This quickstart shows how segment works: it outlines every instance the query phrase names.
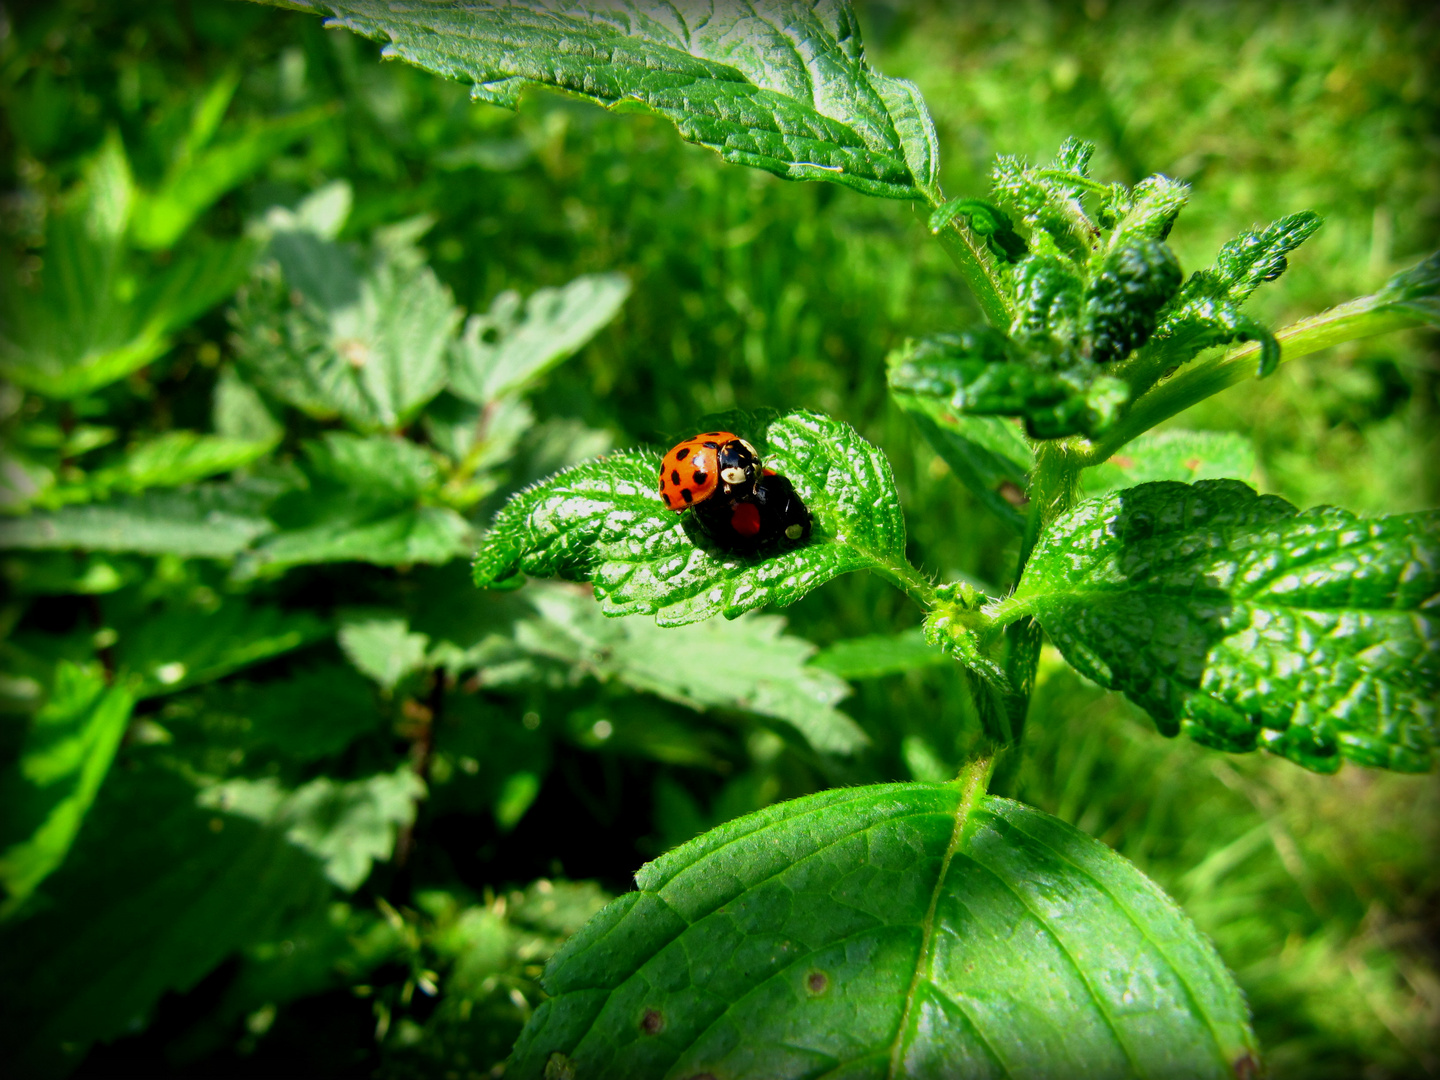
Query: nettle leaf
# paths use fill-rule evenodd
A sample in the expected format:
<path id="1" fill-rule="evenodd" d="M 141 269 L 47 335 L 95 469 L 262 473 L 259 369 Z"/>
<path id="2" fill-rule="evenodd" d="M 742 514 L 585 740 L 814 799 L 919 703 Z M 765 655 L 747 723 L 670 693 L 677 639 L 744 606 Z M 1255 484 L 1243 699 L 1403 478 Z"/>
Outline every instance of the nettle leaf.
<path id="1" fill-rule="evenodd" d="M 539 289 L 525 302 L 512 290 L 497 295 L 486 315 L 472 315 L 466 322 L 463 334 L 451 344 L 449 354 L 449 388 L 452 393 L 481 406 L 518 391 L 579 350 L 616 315 L 630 292 L 629 280 L 619 273 L 584 275 L 558 289 Z"/>
<path id="2" fill-rule="evenodd" d="M 1029 474 L 1034 465 L 1034 452 L 1018 424 L 1007 418 L 991 416 L 957 415 L 943 397 L 909 393 L 895 393 L 892 398 L 910 415 L 929 444 L 961 482 L 977 495 L 983 504 L 1016 532 L 1023 531 L 1024 518 L 1019 509 L 1024 503 Z"/>
<path id="3" fill-rule="evenodd" d="M 355 668 L 373 680 L 384 690 L 391 691 L 407 676 L 423 669 L 426 665 L 429 640 L 427 635 L 410 631 L 407 620 L 400 615 L 352 613 L 343 618 L 337 637 L 342 650 Z"/>
<path id="4" fill-rule="evenodd" d="M 200 485 L 187 490 L 155 491 L 103 503 L 67 506 L 55 511 L 16 518 L 0 518 L 0 548 L 47 549 L 82 549 L 109 552 L 225 559 L 236 555 L 276 527 L 265 512 L 279 493 L 275 484 L 249 481 Z"/>
<path id="5" fill-rule="evenodd" d="M 825 1075 L 910 1077 L 1079 1076 L 1231 1078 L 1255 1070 L 1258 1052 L 1242 996 L 1212 947 L 1168 897 L 1118 854 L 1057 819 L 1009 800 L 974 795 L 957 785 L 910 783 L 839 789 L 777 805 L 729 823 L 657 859 L 637 873 L 638 889 L 607 906 L 548 964 L 543 983 L 552 997 L 539 1008 L 516 1045 L 506 1076 L 612 1078 L 759 1076 L 780 1079 Z"/>
<path id="6" fill-rule="evenodd" d="M 1229 294 L 1235 300 L 1246 300 L 1261 284 L 1278 279 L 1288 267 L 1287 255 L 1315 233 L 1324 220 L 1314 211 L 1302 211 L 1285 217 L 1262 229 L 1256 228 L 1247 231 L 1223 245 L 1218 254 L 1213 270 L 1228 288 Z"/>
<path id="7" fill-rule="evenodd" d="M 1386 307 L 1405 311 L 1432 325 L 1440 325 L 1440 251 L 1436 251 L 1414 267 L 1396 274 L 1387 283 L 1376 297 Z"/>
<path id="8" fill-rule="evenodd" d="M 498 0 L 401 6 L 374 0 L 287 0 L 286 4 L 333 16 L 332 23 L 387 42 L 385 53 L 450 78 L 471 82 L 473 98 L 512 107 L 526 87 L 542 86 L 563 90 L 616 110 L 652 112 L 673 121 L 683 138 L 716 150 L 726 161 L 758 167 L 790 179 L 830 180 L 875 196 L 919 199 L 936 188 L 938 149 L 934 128 L 916 86 L 877 74 L 866 62 L 858 24 L 848 3 L 772 0 L 699 9 L 656 0 L 585 0 L 548 7 L 505 3 Z"/>
<path id="9" fill-rule="evenodd" d="M 338 887 L 351 892 L 364 882 L 374 862 L 390 859 L 399 829 L 414 823 L 417 803 L 426 794 L 425 784 L 407 764 L 396 770 L 345 783 L 322 776 L 290 792 L 271 776 L 259 780 L 237 779 L 217 784 L 200 792 L 196 803 L 282 830 L 288 842 L 321 860 L 326 876 Z"/>
<path id="10" fill-rule="evenodd" d="M 846 680 L 874 678 L 951 663 L 944 651 L 927 643 L 922 629 L 917 627 L 892 635 L 871 635 L 837 641 L 818 652 L 810 661 L 810 667 L 828 671 Z"/>
<path id="11" fill-rule="evenodd" d="M 767 604 L 785 606 L 838 575 L 863 568 L 890 574 L 906 572 L 904 522 L 888 461 L 848 425 L 814 413 L 798 411 L 747 431 L 772 467 L 787 477 L 815 517 L 812 537 L 804 546 L 759 558 L 728 555 L 713 547 L 696 523 L 665 508 L 656 488 L 660 456 L 645 450 L 624 451 L 561 472 L 514 496 L 498 513 L 475 559 L 474 580 L 481 587 L 519 584 L 520 575 L 590 581 L 606 615 L 653 614 L 660 625 L 677 626 L 722 614 L 730 618 Z"/>
<path id="12" fill-rule="evenodd" d="M 1048 368 L 1026 354 L 1021 347 L 996 331 L 984 330 L 955 334 L 944 334 L 910 342 L 888 356 L 889 384 L 893 393 L 931 399 L 957 414 L 1021 417 L 1031 437 L 1049 439 L 1075 434 L 1096 435 L 1109 427 L 1130 394 L 1125 382 L 1102 374 L 1099 365 L 1085 359 Z"/>
<path id="13" fill-rule="evenodd" d="M 604 679 L 614 679 L 632 688 L 699 709 L 734 709 L 783 720 L 795 728 L 817 752 L 851 754 L 870 741 L 860 726 L 833 706 L 849 694 L 849 687 L 837 676 L 805 666 L 816 648 L 803 639 L 785 635 L 783 618 L 750 614 L 720 625 L 661 628 L 648 619 L 604 619 L 588 596 L 569 588 L 554 586 L 529 590 L 528 597 L 542 618 L 516 624 L 515 641 L 522 649 L 562 661 Z"/>
<path id="14" fill-rule="evenodd" d="M 109 687 L 100 672 L 63 660 L 57 666 L 49 699 L 35 715 L 17 761 L 0 773 L 0 882 L 6 897 L 0 904 L 0 919 L 10 914 L 63 862 L 105 777 L 128 723 L 135 698 L 125 685 Z"/>
<path id="15" fill-rule="evenodd" d="M 0 1033 L 12 1071 L 25 1076 L 65 1075 L 78 1065 L 93 1042 L 115 1039 L 146 1018 L 166 991 L 186 992 L 240 946 L 276 939 L 297 913 L 319 909 L 334 895 L 315 858 L 286 841 L 280 830 L 196 804 L 196 789 L 173 775 L 138 761 L 135 768 L 116 769 L 102 789 L 66 864 L 44 882 L 34 901 L 0 931 Z"/>
<path id="16" fill-rule="evenodd" d="M 1088 498 L 1145 483 L 1166 480 L 1189 482 L 1212 479 L 1247 479 L 1256 469 L 1256 457 L 1253 441 L 1237 432 L 1193 431 L 1168 429 L 1148 432 L 1127 443 L 1122 451 L 1101 464 L 1085 469 L 1080 476 L 1080 489 Z"/>
<path id="17" fill-rule="evenodd" d="M 332 629 L 324 622 L 306 611 L 292 612 L 230 599 L 213 608 L 180 608 L 145 614 L 131 627 L 122 629 L 114 652 L 123 675 L 135 677 L 137 694 L 142 698 L 166 694 L 217 678 L 250 665 L 329 637 Z"/>
<path id="18" fill-rule="evenodd" d="M 291 566 L 346 561 L 388 565 L 445 562 L 471 549 L 471 526 L 456 511 L 435 503 L 439 499 L 440 469 L 431 451 L 396 435 L 359 436 L 343 432 L 329 432 L 320 440 L 305 443 L 308 490 L 294 492 L 276 503 L 271 514 L 279 528 L 247 553 L 239 572 L 243 575 L 279 572 Z"/>
<path id="19" fill-rule="evenodd" d="M 361 430 L 396 430 L 409 423 L 446 382 L 446 353 L 461 318 L 448 288 L 441 284 L 405 235 L 397 234 L 389 243 L 382 231 L 362 263 L 350 249 L 321 234 L 303 206 L 301 214 L 271 214 L 270 260 L 258 267 L 249 284 L 239 292 L 231 317 L 237 357 L 266 391 L 320 419 L 340 417 Z"/>
<path id="20" fill-rule="evenodd" d="M 1440 624 L 1433 611 L 1440 587 L 1440 515 L 1433 512 L 1366 519 L 1327 506 L 1300 512 L 1288 503 L 1228 479 L 1186 484 L 1167 482 L 1146 484 L 1082 504 L 1053 523 L 1038 543 L 1016 592 L 993 613 L 1005 621 L 1029 614 L 1037 618 L 1068 661 L 1093 680 L 1124 693 L 1151 714 L 1164 734 L 1186 733 L 1204 744 L 1237 752 L 1262 747 L 1317 771 L 1334 771 L 1342 760 L 1407 771 L 1429 770 L 1438 741 L 1435 703 L 1440 693 Z"/>

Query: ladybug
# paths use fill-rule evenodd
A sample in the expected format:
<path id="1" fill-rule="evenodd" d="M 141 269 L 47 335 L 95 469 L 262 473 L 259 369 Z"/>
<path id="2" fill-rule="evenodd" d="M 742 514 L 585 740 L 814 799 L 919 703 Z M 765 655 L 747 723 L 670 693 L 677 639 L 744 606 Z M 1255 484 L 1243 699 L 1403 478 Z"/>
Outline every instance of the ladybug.
<path id="1" fill-rule="evenodd" d="M 760 456 L 752 445 L 731 432 L 708 432 L 683 440 L 663 456 L 659 476 L 659 492 L 667 507 L 676 511 L 703 504 L 718 492 L 727 498 L 750 493 L 761 468 Z"/>
<path id="2" fill-rule="evenodd" d="M 796 546 L 809 538 L 812 522 L 811 515 L 788 479 L 772 470 L 765 469 L 751 491 L 731 498 L 713 498 L 696 508 L 697 516 L 717 546 L 732 554 L 752 554 L 770 545 Z"/>

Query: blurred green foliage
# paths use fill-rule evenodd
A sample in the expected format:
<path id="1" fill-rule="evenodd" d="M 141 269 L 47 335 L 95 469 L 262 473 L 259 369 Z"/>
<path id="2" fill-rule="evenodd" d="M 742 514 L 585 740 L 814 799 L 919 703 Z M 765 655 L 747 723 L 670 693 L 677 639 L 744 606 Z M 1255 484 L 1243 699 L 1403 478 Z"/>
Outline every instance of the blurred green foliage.
<path id="1" fill-rule="evenodd" d="M 871 745 L 851 757 L 816 752 L 788 706 L 667 683 L 646 629 L 586 625 L 566 588 L 480 596 L 467 583 L 471 532 L 511 490 L 604 449 L 688 434 L 703 414 L 736 407 L 814 408 L 851 423 L 894 464 L 915 564 L 998 591 L 1015 559 L 1012 531 L 969 493 L 886 391 L 885 355 L 907 337 L 966 328 L 977 312 L 911 206 L 725 166 L 657 120 L 531 94 L 515 113 L 469 102 L 465 88 L 377 58 L 378 48 L 314 19 L 221 0 L 119 6 L 67 0 L 8 6 L 0 19 L 6 301 L 48 281 L 69 237 L 107 252 L 99 298 L 154 316 L 121 325 L 82 295 L 70 321 L 7 335 L 8 357 L 56 343 L 113 358 L 108 379 L 62 388 L 5 364 L 3 501 L 30 513 L 0 521 L 5 760 L 40 760 L 38 732 L 70 724 L 102 752 L 116 705 L 84 690 L 108 671 L 137 701 L 108 779 L 95 791 L 82 755 L 47 784 L 6 790 L 6 889 L 20 909 L 0 932 L 0 1035 L 31 1071 L 247 1076 L 301 1063 L 313 1075 L 489 1075 L 535 1004 L 540 963 L 647 859 L 737 814 L 833 784 L 951 774 L 979 724 L 961 675 L 908 638 L 905 663 L 858 665 L 852 639 L 915 628 L 904 598 L 876 578 L 852 574 L 790 608 L 783 652 L 815 711 L 857 722 Z M 947 192 L 983 195 L 996 152 L 1043 160 L 1070 133 L 1098 143 L 1094 174 L 1132 184 L 1154 171 L 1188 180 L 1195 190 L 1174 244 L 1187 272 L 1242 228 L 1314 207 L 1326 223 L 1253 310 L 1272 327 L 1375 288 L 1440 242 L 1438 24 L 1407 6 L 1088 3 L 872 3 L 862 10 L 875 66 L 920 84 L 941 131 Z M 1077 825 L 1135 862 L 1179 899 L 1240 977 L 1274 1076 L 1429 1076 L 1440 1052 L 1437 781 L 1345 767 L 1336 778 L 1159 738 L 1146 718 L 1047 655 L 1020 763 L 996 787 Z M 1229 433 L 1212 451 L 1293 502 L 1389 513 L 1435 506 L 1439 353 L 1433 333 L 1411 332 L 1345 345 L 1218 396 L 1170 426 Z M 372 321 L 335 329 L 325 297 L 348 261 L 367 289 L 411 290 L 424 327 L 463 343 L 459 312 L 478 313 L 469 348 L 440 342 L 425 386 L 329 412 L 274 378 L 266 349 L 305 353 L 312 340 L 384 343 L 411 331 Z M 516 349 L 509 383 L 486 348 L 540 314 L 535 293 L 623 273 L 630 299 L 570 362 Z M 222 252 L 269 245 L 236 300 L 189 306 L 164 284 Z M 120 147 L 130 179 L 124 240 L 97 228 L 101 165 Z M 46 851 L 8 848 L 14 806 L 33 816 L 63 809 Z M 766 617 L 725 627 L 764 649 L 780 628 Z M 351 194 L 348 213 L 306 199 L 342 180 Z M 306 293 L 305 257 L 330 260 Z M 277 234 L 311 237 L 287 258 Z M 59 827 L 94 801 L 77 835 Z"/>

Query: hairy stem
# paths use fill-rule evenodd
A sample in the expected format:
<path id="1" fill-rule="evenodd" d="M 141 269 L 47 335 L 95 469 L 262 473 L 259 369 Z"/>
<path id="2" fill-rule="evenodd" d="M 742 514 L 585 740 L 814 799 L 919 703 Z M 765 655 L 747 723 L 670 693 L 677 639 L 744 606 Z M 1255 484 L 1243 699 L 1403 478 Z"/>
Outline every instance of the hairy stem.
<path id="1" fill-rule="evenodd" d="M 995 272 L 994 260 L 983 242 L 957 217 L 940 229 L 937 235 L 942 245 L 955 262 L 963 279 L 974 295 L 986 319 L 995 327 L 1003 330 L 1008 328 L 1012 319 L 1012 314 Z"/>
<path id="2" fill-rule="evenodd" d="M 889 563 L 877 560 L 870 568 L 878 575 L 899 589 L 924 610 L 928 611 L 934 602 L 934 584 L 908 562 Z"/>
<path id="3" fill-rule="evenodd" d="M 1254 376 L 1260 345 L 1252 341 L 1192 365 L 1139 398 L 1103 437 L 1083 447 L 1081 464 L 1086 467 L 1109 459 L 1121 446 L 1192 405 Z M 1275 333 L 1282 347 L 1281 363 L 1342 343 L 1423 324 L 1423 318 L 1374 295 L 1353 300 L 1317 315 L 1299 321 Z"/>

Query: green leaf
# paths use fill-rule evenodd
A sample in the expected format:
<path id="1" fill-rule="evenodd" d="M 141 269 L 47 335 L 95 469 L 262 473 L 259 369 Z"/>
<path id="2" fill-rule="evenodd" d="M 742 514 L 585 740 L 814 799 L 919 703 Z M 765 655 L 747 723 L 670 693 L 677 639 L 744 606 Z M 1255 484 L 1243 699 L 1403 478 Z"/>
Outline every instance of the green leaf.
<path id="1" fill-rule="evenodd" d="M 1144 344 L 1154 331 L 1158 313 L 1180 288 L 1182 275 L 1178 262 L 1168 246 L 1158 240 L 1138 239 L 1114 249 L 1101 263 L 1087 291 L 1084 311 L 1085 335 L 1092 360 L 1098 363 L 1122 359 Z"/>
<path id="2" fill-rule="evenodd" d="M 1005 212 L 983 200 L 962 198 L 948 202 L 933 212 L 928 221 L 928 226 L 932 234 L 938 234 L 958 217 L 963 218 L 970 229 L 983 240 L 997 260 L 1013 263 L 1017 262 L 1027 254 L 1028 247 L 1023 238 L 1015 231 L 1013 222 Z"/>
<path id="3" fill-rule="evenodd" d="M 353 614 L 344 618 L 337 636 L 342 650 L 353 665 L 387 691 L 392 690 L 408 675 L 421 670 L 426 666 L 429 638 L 424 634 L 411 632 L 404 616 L 367 615 Z"/>
<path id="4" fill-rule="evenodd" d="M 272 486 L 246 482 L 205 484 L 183 491 L 151 491 L 142 495 L 96 504 L 65 507 L 50 513 L 35 513 L 21 518 L 0 518 L 0 548 L 53 549 L 81 549 L 142 554 L 173 554 L 185 557 L 230 558 L 247 548 L 254 540 L 274 530 L 274 525 L 264 512 L 276 494 Z"/>
<path id="5" fill-rule="evenodd" d="M 1096 435 L 1108 428 L 1129 396 L 1126 383 L 1100 373 L 1100 365 L 1084 359 L 1048 370 L 1037 365 L 1020 347 L 998 332 L 987 331 L 947 334 L 909 342 L 887 358 L 890 388 L 895 394 L 930 399 L 957 414 L 1021 417 L 1031 437 L 1049 439 L 1074 434 Z"/>
<path id="6" fill-rule="evenodd" d="M 727 1076 L 983 1077 L 1000 1076 L 1232 1077 L 1254 1067 L 1258 1052 L 1242 997 L 1214 950 L 1170 899 L 1122 857 L 1068 825 L 1025 806 L 953 785 L 906 783 L 834 790 L 768 808 L 722 826 L 651 863 L 636 874 L 640 891 L 624 895 L 596 916 L 548 965 L 544 981 L 551 998 L 541 1006 L 516 1045 L 506 1076 L 620 1078 Z"/>
<path id="7" fill-rule="evenodd" d="M 76 497 L 102 499 L 114 492 L 137 493 L 149 488 L 171 488 L 185 485 L 249 465 L 274 448 L 279 438 L 261 441 L 202 434 L 187 430 L 172 430 L 132 445 L 118 464 L 91 473 L 74 492 L 59 495 L 67 499 Z"/>
<path id="8" fill-rule="evenodd" d="M 1318 771 L 1333 771 L 1344 760 L 1413 772 L 1430 769 L 1437 740 L 1435 701 L 1440 690 L 1440 626 L 1433 613 L 1433 598 L 1440 589 L 1440 515 L 1433 512 L 1366 519 L 1326 506 L 1304 512 L 1233 480 L 1149 483 L 1082 504 L 1053 523 L 1038 543 L 1015 594 L 993 613 L 1000 620 L 1034 615 L 1066 658 L 1095 682 L 1122 691 L 1151 714 L 1164 734 L 1187 733 L 1201 743 L 1236 752 L 1262 747 Z"/>
<path id="9" fill-rule="evenodd" d="M 957 415 L 950 410 L 949 403 L 940 397 L 896 392 L 892 397 L 912 418 L 930 445 L 960 481 L 976 495 L 985 506 L 1017 533 L 1023 530 L 1025 518 L 1018 508 L 1025 503 L 1025 491 L 1034 462 L 1034 453 L 1018 425 L 1005 417 Z"/>
<path id="10" fill-rule="evenodd" d="M 56 669 L 53 688 L 46 704 L 36 713 L 16 763 L 0 774 L 0 882 L 6 894 L 0 905 L 0 919 L 12 913 L 65 858 L 107 772 L 127 726 L 135 698 L 126 686 L 109 687 L 100 673 L 62 659 Z"/>
<path id="11" fill-rule="evenodd" d="M 1166 480 L 1189 482 L 1221 478 L 1248 479 L 1257 467 L 1252 440 L 1236 432 L 1168 430 L 1148 432 L 1126 445 L 1121 453 L 1080 473 L 1080 489 L 1088 498 L 1144 483 Z"/>
<path id="12" fill-rule="evenodd" d="M 114 653 L 123 674 L 136 676 L 136 693 L 142 698 L 165 694 L 221 677 L 239 669 L 328 637 L 331 631 L 328 625 L 308 612 L 287 612 L 273 606 L 257 606 L 232 598 L 213 608 L 178 608 L 145 614 L 131 627 L 122 627 Z"/>
<path id="13" fill-rule="evenodd" d="M 749 614 L 722 625 L 663 628 L 646 619 L 605 619 L 588 597 L 572 589 L 554 586 L 529 590 L 527 596 L 542 618 L 516 624 L 515 642 L 528 651 L 562 661 L 604 680 L 614 679 L 637 690 L 699 709 L 734 709 L 783 720 L 795 728 L 817 752 L 849 754 L 867 744 L 868 737 L 854 721 L 833 707 L 850 692 L 841 678 L 805 665 L 816 648 L 802 639 L 785 635 L 783 618 Z"/>
<path id="14" fill-rule="evenodd" d="M 80 397 L 128 375 L 161 356 L 169 348 L 169 335 L 227 297 L 245 276 L 256 249 L 248 240 L 204 243 L 178 255 L 165 271 L 136 274 L 124 240 L 135 193 L 127 159 L 118 137 L 111 136 L 88 168 L 84 187 L 47 221 L 44 265 L 37 288 L 0 278 L 0 375 L 24 387 L 52 397 Z"/>
<path id="15" fill-rule="evenodd" d="M 320 419 L 340 417 L 361 430 L 396 430 L 406 425 L 443 387 L 446 377 L 446 354 L 461 317 L 450 293 L 409 243 L 386 244 L 379 235 L 366 265 L 358 266 L 350 250 L 316 232 L 303 214 L 289 227 L 273 229 L 269 250 L 273 260 L 259 267 L 231 312 L 237 355 L 264 390 Z"/>
<path id="16" fill-rule="evenodd" d="M 639 0 L 621 5 L 591 0 L 544 8 L 486 0 L 464 5 L 396 6 L 376 0 L 286 0 L 286 4 L 333 16 L 333 23 L 387 43 L 385 52 L 435 73 L 472 83 L 472 98 L 511 107 L 528 86 L 554 87 L 620 111 L 649 111 L 671 120 L 685 139 L 712 148 L 727 161 L 758 167 L 790 179 L 830 180 L 872 195 L 918 199 L 935 190 L 939 153 L 934 128 L 915 86 L 877 74 L 866 63 L 858 25 L 849 4 L 772 0 L 701 13 L 659 0 Z"/>
<path id="17" fill-rule="evenodd" d="M 1429 325 L 1440 325 L 1440 251 L 1436 251 L 1414 267 L 1394 275 L 1376 297 L 1379 307 L 1403 311 L 1416 316 Z"/>
<path id="18" fill-rule="evenodd" d="M 261 750 L 275 753 L 293 761 L 313 761 L 340 752 L 361 736 L 378 731 L 381 722 L 371 685 L 351 668 L 339 663 L 319 665 L 301 670 L 285 678 L 256 682 L 229 680 L 208 686 L 202 695 L 170 703 L 164 715 L 165 723 L 179 732 L 178 723 L 191 722 L 206 739 L 236 745 L 246 752 Z"/>
<path id="19" fill-rule="evenodd" d="M 784 607 L 837 575 L 868 567 L 894 580 L 917 577 L 904 561 L 905 527 L 887 460 L 847 425 L 810 412 L 797 411 L 747 433 L 760 448 L 768 465 L 788 477 L 814 516 L 814 531 L 807 545 L 764 557 L 727 556 L 713 547 L 694 522 L 665 508 L 656 488 L 660 456 L 640 450 L 623 451 L 564 471 L 514 496 L 498 513 L 475 559 L 474 580 L 481 587 L 515 583 L 519 574 L 592 582 L 606 615 L 653 614 L 660 625 L 677 626 L 721 614 L 732 617 L 767 604 Z"/>
<path id="20" fill-rule="evenodd" d="M 523 303 L 518 293 L 509 290 L 496 297 L 486 315 L 471 315 L 460 338 L 451 344 L 449 355 L 449 390 L 474 404 L 484 405 L 518 391 L 576 352 L 615 317 L 630 292 L 630 283 L 622 274 L 583 275 L 559 289 L 539 289 Z"/>
<path id="21" fill-rule="evenodd" d="M 290 792 L 274 778 L 230 780 L 201 791 L 197 804 L 283 830 L 287 841 L 323 862 L 326 876 L 338 887 L 352 892 L 369 876 L 372 862 L 388 860 L 393 852 L 398 830 L 414 823 L 417 801 L 425 797 L 425 784 L 407 764 L 392 773 L 381 773 L 344 784 L 323 776 Z"/>
<path id="22" fill-rule="evenodd" d="M 284 426 L 275 417 L 257 390 L 244 380 L 233 366 L 227 366 L 221 371 L 215 387 L 212 404 L 212 424 L 217 435 L 246 442 L 278 445 L 284 434 Z"/>
<path id="23" fill-rule="evenodd" d="M 333 116 L 333 108 L 326 106 L 252 123 L 242 131 L 214 145 L 179 154 L 171 164 L 159 186 L 154 191 L 137 191 L 132 213 L 130 234 L 135 244 L 142 249 L 164 249 L 172 247 L 204 211 L 295 142 Z"/>
<path id="24" fill-rule="evenodd" d="M 942 651 L 926 643 L 922 629 L 917 627 L 892 635 L 871 635 L 838 641 L 819 651 L 810 661 L 810 667 L 828 671 L 846 680 L 873 678 L 947 664 L 951 661 Z"/>
<path id="25" fill-rule="evenodd" d="M 1237 301 L 1246 299 L 1263 283 L 1275 280 L 1288 268 L 1287 255 L 1315 233 L 1323 223 L 1321 217 L 1313 211 L 1302 211 L 1285 217 L 1260 230 L 1250 229 L 1222 246 L 1213 269 L 1228 287 L 1229 295 Z"/>
<path id="26" fill-rule="evenodd" d="M 114 771 L 101 792 L 65 865 L 48 879 L 24 911 L 0 931 L 0 1032 L 12 1070 L 27 1077 L 59 1076 L 74 1069 L 93 1042 L 114 1039 L 144 1023 L 164 992 L 188 990 L 238 947 L 271 939 L 299 911 L 314 910 L 331 892 L 313 857 L 289 844 L 278 830 L 197 806 L 193 787 L 169 774 L 144 766 Z"/>

